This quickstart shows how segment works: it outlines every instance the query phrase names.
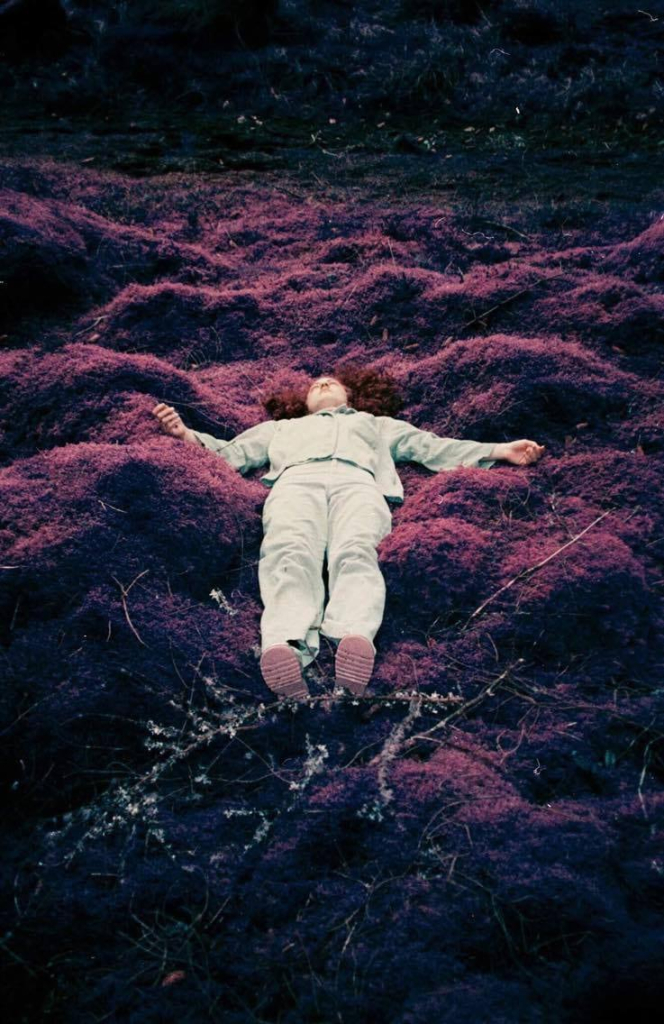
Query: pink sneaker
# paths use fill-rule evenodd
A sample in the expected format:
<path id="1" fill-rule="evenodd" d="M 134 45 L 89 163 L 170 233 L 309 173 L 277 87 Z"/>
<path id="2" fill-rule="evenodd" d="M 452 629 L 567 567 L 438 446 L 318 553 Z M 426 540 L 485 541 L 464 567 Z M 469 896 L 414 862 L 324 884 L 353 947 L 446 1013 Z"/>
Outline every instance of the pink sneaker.
<path id="1" fill-rule="evenodd" d="M 363 695 L 371 678 L 374 663 L 375 651 L 372 643 L 367 637 L 357 634 L 350 634 L 341 638 L 336 651 L 335 664 L 336 684 L 348 689 L 357 696 Z"/>
<path id="2" fill-rule="evenodd" d="M 264 681 L 269 688 L 280 696 L 285 697 L 305 698 L 310 695 L 302 674 L 301 662 L 293 647 L 288 644 L 277 644 L 268 648 L 262 655 L 260 661 L 260 667 Z"/>

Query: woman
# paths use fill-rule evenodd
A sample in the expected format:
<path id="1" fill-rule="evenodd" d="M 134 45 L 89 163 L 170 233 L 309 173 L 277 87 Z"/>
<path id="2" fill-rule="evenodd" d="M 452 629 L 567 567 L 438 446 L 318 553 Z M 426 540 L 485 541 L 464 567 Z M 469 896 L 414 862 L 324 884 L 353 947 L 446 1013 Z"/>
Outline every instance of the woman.
<path id="1" fill-rule="evenodd" d="M 443 438 L 389 415 L 402 406 L 394 384 L 387 376 L 350 366 L 335 375 L 315 378 L 305 392 L 291 391 L 274 394 L 262 403 L 272 417 L 226 441 L 186 427 L 173 407 L 160 402 L 152 411 L 169 435 L 209 448 L 243 473 L 269 463 L 269 470 L 260 478 L 270 489 L 263 510 L 264 531 L 258 570 L 260 591 L 264 609 L 261 619 L 261 670 L 266 686 L 280 695 L 301 698 L 310 695 L 301 671 L 317 657 L 321 633 L 336 642 L 335 673 L 336 683 L 361 696 L 371 677 L 376 650 L 372 642 L 381 624 L 385 602 L 385 585 L 377 560 L 376 546 L 392 529 L 391 505 L 403 503 L 403 488 L 395 468 L 396 461 L 417 461 L 433 470 L 448 470 L 460 465 L 488 468 L 501 459 L 521 466 L 538 460 L 545 447 L 526 439 L 498 444 Z M 326 607 L 322 569 L 327 555 L 329 599 Z"/>

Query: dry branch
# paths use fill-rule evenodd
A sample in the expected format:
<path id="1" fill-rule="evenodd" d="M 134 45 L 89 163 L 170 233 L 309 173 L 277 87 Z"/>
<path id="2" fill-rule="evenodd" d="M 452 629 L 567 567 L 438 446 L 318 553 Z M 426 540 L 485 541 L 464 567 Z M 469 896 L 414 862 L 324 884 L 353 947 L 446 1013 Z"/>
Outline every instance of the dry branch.
<path id="1" fill-rule="evenodd" d="M 494 691 L 516 666 L 523 663 L 523 659 L 519 658 L 516 662 L 510 665 L 497 677 L 484 686 L 477 695 L 467 701 L 430 729 L 423 733 L 414 735 L 407 741 L 406 746 L 412 746 L 417 740 L 429 738 L 433 733 L 446 726 L 482 702 L 488 697 L 492 696 Z"/>
<path id="2" fill-rule="evenodd" d="M 532 290 L 544 281 L 551 281 L 563 275 L 566 271 L 561 271 L 560 273 L 549 276 L 543 276 L 531 284 L 514 293 L 484 312 L 479 314 L 469 321 L 462 325 L 462 329 L 464 330 L 483 320 L 491 314 L 502 307 L 514 301 L 522 295 Z"/>
<path id="3" fill-rule="evenodd" d="M 129 591 L 136 581 L 143 575 L 149 571 L 147 569 L 140 572 L 126 588 L 119 582 L 115 576 L 111 577 L 117 584 L 121 591 L 121 599 L 126 619 L 130 628 L 140 643 L 144 646 L 149 647 L 142 639 L 131 621 L 128 610 L 126 598 Z"/>
<path id="4" fill-rule="evenodd" d="M 583 530 L 553 552 L 548 556 L 536 564 L 523 570 L 483 602 L 469 617 L 461 630 L 465 630 L 473 619 L 483 611 L 493 600 L 519 580 L 536 571 L 577 541 L 594 526 L 598 523 L 615 509 L 609 509 L 598 517 Z"/>

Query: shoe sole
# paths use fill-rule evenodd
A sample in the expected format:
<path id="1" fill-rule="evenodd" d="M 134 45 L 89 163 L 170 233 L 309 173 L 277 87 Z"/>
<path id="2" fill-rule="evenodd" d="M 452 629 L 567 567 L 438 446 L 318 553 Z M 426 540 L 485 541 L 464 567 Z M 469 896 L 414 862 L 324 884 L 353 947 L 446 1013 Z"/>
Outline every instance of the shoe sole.
<path id="1" fill-rule="evenodd" d="M 350 690 L 353 694 L 360 696 L 364 694 L 372 675 L 375 655 L 374 649 L 368 638 L 360 635 L 349 635 L 342 638 L 338 645 L 335 657 L 335 668 L 336 684 Z"/>
<path id="2" fill-rule="evenodd" d="M 269 689 L 280 696 L 301 698 L 308 697 L 310 694 L 302 675 L 301 663 L 293 648 L 286 644 L 279 644 L 270 648 L 261 655 L 260 666 L 263 679 Z"/>

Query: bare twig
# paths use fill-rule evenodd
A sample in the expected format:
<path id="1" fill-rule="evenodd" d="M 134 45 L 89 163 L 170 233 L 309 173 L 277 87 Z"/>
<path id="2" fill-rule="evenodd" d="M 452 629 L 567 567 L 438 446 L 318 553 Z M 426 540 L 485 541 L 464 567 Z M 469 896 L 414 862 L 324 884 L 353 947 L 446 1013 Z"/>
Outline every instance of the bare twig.
<path id="1" fill-rule="evenodd" d="M 128 625 L 140 643 L 144 646 L 149 647 L 142 639 L 131 621 L 128 610 L 126 599 L 130 589 L 139 578 L 150 570 L 146 569 L 139 573 L 131 583 L 126 588 L 119 582 L 115 576 L 111 578 L 119 585 L 121 592 L 121 597 L 123 608 Z"/>
<path id="2" fill-rule="evenodd" d="M 301 202 L 303 198 L 301 194 L 294 191 L 290 189 L 283 185 L 278 186 L 276 185 L 272 185 L 272 188 L 276 191 L 289 195 Z"/>
<path id="3" fill-rule="evenodd" d="M 346 297 L 337 307 L 337 309 L 342 309 L 352 296 L 356 290 L 359 285 L 360 281 L 357 281 L 352 287 L 350 291 Z"/>
<path id="4" fill-rule="evenodd" d="M 532 290 L 544 281 L 549 281 L 554 280 L 563 275 L 566 271 L 561 271 L 560 273 L 549 276 L 544 276 L 498 303 L 494 306 L 462 325 L 462 329 L 466 329 L 473 325 L 477 322 L 484 319 L 497 310 L 506 305 L 514 301 L 522 295 Z"/>
<path id="5" fill-rule="evenodd" d="M 378 764 L 378 785 L 383 805 L 387 805 L 393 799 L 393 792 L 387 784 L 386 778 L 388 766 L 398 755 L 408 731 L 414 721 L 419 717 L 421 710 L 421 696 L 415 692 L 410 702 L 407 715 L 392 729 L 378 755 L 370 761 L 369 765 Z"/>
<path id="6" fill-rule="evenodd" d="M 34 969 L 27 961 L 9 947 L 3 938 L 0 938 L 0 947 L 7 953 L 9 957 L 23 968 L 34 978 L 38 977 L 38 974 L 48 974 L 45 970 L 41 968 Z M 11 935 L 11 932 L 7 934 Z"/>
<path id="7" fill-rule="evenodd" d="M 648 820 L 648 815 L 645 800 L 643 794 L 643 786 L 650 759 L 650 751 L 653 744 L 657 740 L 654 738 L 647 743 L 644 754 L 642 770 L 640 775 L 637 792 L 639 800 L 645 819 Z"/>
<path id="8" fill-rule="evenodd" d="M 97 317 L 89 324 L 89 326 L 83 328 L 72 336 L 72 340 L 78 337 L 82 334 L 89 332 L 101 322 L 109 317 L 109 314 L 105 314 Z"/>
<path id="9" fill-rule="evenodd" d="M 479 704 L 488 697 L 492 696 L 494 691 L 516 666 L 523 663 L 523 659 L 519 658 L 516 662 L 510 665 L 497 677 L 484 686 L 477 695 L 467 701 L 426 732 L 419 734 L 414 734 L 406 744 L 410 746 L 420 739 L 427 739 L 434 733 L 447 726 Z"/>
<path id="10" fill-rule="evenodd" d="M 481 217 L 483 218 L 478 218 L 479 222 L 488 226 L 500 229 L 513 234 L 528 241 L 530 240 L 530 237 L 512 226 Z"/>
<path id="11" fill-rule="evenodd" d="M 567 542 L 538 563 L 523 570 L 483 602 L 469 617 L 461 630 L 465 630 L 473 619 L 481 613 L 495 598 L 508 589 L 515 583 L 529 574 L 536 571 L 577 541 L 593 527 L 609 514 L 616 510 L 612 508 L 605 511 L 578 534 L 573 537 Z"/>

